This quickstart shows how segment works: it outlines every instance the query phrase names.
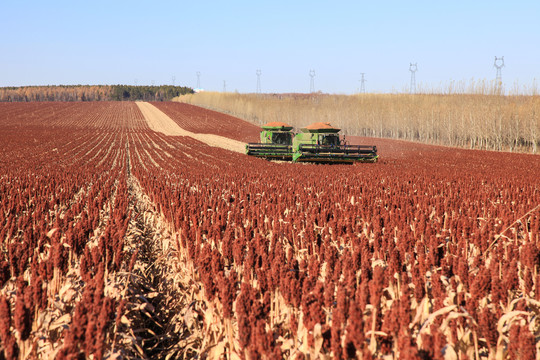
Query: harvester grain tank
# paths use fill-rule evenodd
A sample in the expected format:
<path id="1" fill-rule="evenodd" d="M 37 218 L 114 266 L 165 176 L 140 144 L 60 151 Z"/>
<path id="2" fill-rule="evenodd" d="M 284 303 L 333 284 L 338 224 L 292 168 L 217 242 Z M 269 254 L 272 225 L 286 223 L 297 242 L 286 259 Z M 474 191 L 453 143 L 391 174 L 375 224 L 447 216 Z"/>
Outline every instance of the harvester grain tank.
<path id="1" fill-rule="evenodd" d="M 350 145 L 342 138 L 338 134 L 340 129 L 332 126 L 328 123 L 316 123 L 303 128 L 293 139 L 293 144 L 292 149 L 293 155 L 292 160 L 296 162 L 336 163 L 376 162 L 378 158 L 376 146 L 366 145 Z"/>
<path id="2" fill-rule="evenodd" d="M 248 143 L 246 146 L 246 153 L 249 155 L 272 160 L 292 160 L 292 144 L 294 133 L 292 133 L 292 126 L 282 122 L 271 122 L 262 126 L 262 130 L 260 134 L 260 143 Z"/>

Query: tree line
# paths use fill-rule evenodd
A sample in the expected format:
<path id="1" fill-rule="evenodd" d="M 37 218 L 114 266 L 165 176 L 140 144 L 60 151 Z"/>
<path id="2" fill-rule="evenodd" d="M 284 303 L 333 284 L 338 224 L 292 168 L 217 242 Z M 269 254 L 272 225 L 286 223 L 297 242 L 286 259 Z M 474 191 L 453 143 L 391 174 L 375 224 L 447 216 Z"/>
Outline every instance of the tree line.
<path id="1" fill-rule="evenodd" d="M 49 85 L 43 86 L 5 87 L 0 87 L 0 102 L 22 102 L 45 101 L 133 101 L 137 100 L 150 101 L 166 101 L 178 96 L 193 93 L 193 89 L 188 87 L 167 85 L 153 86 L 113 85 Z"/>

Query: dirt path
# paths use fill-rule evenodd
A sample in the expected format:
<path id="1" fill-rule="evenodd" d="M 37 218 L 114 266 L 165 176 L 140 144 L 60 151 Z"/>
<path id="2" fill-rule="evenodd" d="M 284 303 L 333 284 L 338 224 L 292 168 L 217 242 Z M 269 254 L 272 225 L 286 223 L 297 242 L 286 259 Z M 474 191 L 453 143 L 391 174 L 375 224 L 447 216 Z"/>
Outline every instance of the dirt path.
<path id="1" fill-rule="evenodd" d="M 118 282 L 122 297 L 126 302 L 124 315 L 120 323 L 116 321 L 115 336 L 111 358 L 136 358 L 140 359 L 167 358 L 178 359 L 195 357 L 202 341 L 202 332 L 190 317 L 198 316 L 194 312 L 192 276 L 177 248 L 177 236 L 146 194 L 135 176 L 131 173 L 130 147 L 127 146 L 126 164 L 130 219 L 126 234 L 125 243 L 132 260 L 128 272 L 121 273 Z"/>
<path id="2" fill-rule="evenodd" d="M 218 147 L 241 153 L 245 153 L 245 143 L 218 135 L 195 133 L 187 131 L 181 128 L 177 123 L 164 113 L 151 104 L 146 102 L 136 102 L 136 103 L 143 114 L 150 128 L 156 132 L 160 132 L 166 135 L 175 136 L 188 136 L 214 147 Z"/>

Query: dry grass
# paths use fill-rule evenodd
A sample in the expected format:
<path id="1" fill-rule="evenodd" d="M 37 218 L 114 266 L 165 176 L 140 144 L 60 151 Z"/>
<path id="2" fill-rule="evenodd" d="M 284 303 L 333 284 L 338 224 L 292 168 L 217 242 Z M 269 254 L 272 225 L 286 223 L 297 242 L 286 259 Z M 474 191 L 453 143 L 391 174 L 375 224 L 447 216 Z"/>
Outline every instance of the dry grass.
<path id="1" fill-rule="evenodd" d="M 500 95 L 496 88 L 491 87 L 488 83 L 481 82 L 466 87 L 462 84 L 451 84 L 445 91 L 425 91 L 421 94 L 366 94 L 344 95 L 308 94 L 245 94 L 208 92 L 182 96 L 174 100 L 212 109 L 233 115 L 259 125 L 272 121 L 283 121 L 291 124 L 298 128 L 314 122 L 329 122 L 343 129 L 345 135 L 352 135 L 395 138 L 444 145 L 480 149 L 530 152 L 537 153 L 540 142 L 540 97 L 534 89 L 525 91 L 531 95 Z"/>

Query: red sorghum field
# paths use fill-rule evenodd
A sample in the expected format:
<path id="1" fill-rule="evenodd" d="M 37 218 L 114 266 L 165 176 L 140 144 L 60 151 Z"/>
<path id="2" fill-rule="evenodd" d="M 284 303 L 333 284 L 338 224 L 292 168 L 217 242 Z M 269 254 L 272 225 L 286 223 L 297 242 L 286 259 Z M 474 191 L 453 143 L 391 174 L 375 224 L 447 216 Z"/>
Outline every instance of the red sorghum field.
<path id="1" fill-rule="evenodd" d="M 380 163 L 349 166 L 273 163 L 207 145 L 188 137 L 168 136 L 151 131 L 135 102 L 80 103 L 0 103 L 0 356 L 9 359 L 139 358 L 312 359 L 322 358 L 405 359 L 536 359 L 540 342 L 540 156 L 465 150 L 374 138 L 354 139 L 379 147 Z M 245 141 L 257 141 L 259 129 L 241 120 L 185 104 L 153 103 L 184 128 L 194 132 L 211 133 Z"/>

